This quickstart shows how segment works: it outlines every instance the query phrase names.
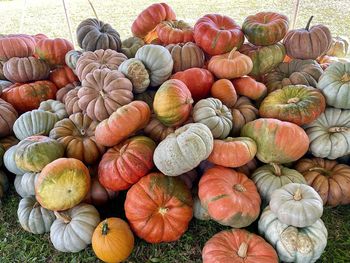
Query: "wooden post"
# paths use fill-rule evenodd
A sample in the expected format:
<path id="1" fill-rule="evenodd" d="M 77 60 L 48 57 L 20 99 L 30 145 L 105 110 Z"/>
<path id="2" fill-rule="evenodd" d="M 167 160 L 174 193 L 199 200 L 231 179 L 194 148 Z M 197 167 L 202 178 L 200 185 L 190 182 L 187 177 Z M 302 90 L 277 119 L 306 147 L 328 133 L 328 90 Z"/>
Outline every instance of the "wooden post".
<path id="1" fill-rule="evenodd" d="M 68 12 L 66 6 L 65 0 L 62 0 L 65 13 L 65 15 L 69 31 L 71 39 L 73 46 L 75 46 L 75 43 L 72 31 L 70 20 L 68 14 Z"/>
<path id="2" fill-rule="evenodd" d="M 96 18 L 97 19 L 99 19 L 96 11 L 91 1 L 89 0 L 88 1 L 93 11 Z"/>
<path id="3" fill-rule="evenodd" d="M 294 5 L 293 16 L 292 25 L 291 29 L 295 29 L 295 26 L 296 22 L 299 9 L 300 4 L 300 0 L 294 0 Z"/>

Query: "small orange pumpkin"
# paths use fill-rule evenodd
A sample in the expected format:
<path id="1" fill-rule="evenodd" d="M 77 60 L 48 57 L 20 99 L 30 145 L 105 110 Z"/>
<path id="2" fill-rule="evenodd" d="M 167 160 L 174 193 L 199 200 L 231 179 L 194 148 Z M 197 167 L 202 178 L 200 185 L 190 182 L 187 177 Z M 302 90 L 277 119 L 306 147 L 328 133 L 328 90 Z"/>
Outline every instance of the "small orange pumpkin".
<path id="1" fill-rule="evenodd" d="M 231 80 L 234 86 L 237 93 L 238 94 L 242 96 L 245 96 L 253 100 L 260 100 L 264 98 L 267 94 L 267 88 L 263 83 L 259 82 L 252 78 L 248 76 L 244 76 Z"/>
<path id="2" fill-rule="evenodd" d="M 234 106 L 237 100 L 237 94 L 235 88 L 230 80 L 226 79 L 221 79 L 219 80 L 218 80 L 212 85 L 211 90 L 211 96 L 220 100 L 227 106 L 231 108 L 232 107 Z"/>

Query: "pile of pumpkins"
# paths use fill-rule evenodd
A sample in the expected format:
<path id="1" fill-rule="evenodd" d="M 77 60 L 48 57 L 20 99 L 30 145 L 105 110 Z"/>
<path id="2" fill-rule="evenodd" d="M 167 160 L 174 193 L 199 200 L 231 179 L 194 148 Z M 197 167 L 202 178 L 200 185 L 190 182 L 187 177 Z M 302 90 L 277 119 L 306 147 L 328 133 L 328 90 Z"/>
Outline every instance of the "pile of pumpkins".
<path id="1" fill-rule="evenodd" d="M 233 228 L 214 235 L 205 245 L 202 252 L 203 262 L 240 262 L 244 259 L 253 262 L 316 262 L 327 245 L 327 230 L 321 218 L 324 207 L 350 204 L 350 169 L 348 157 L 350 153 L 350 62 L 344 58 L 349 47 L 345 38 L 332 38 L 330 30 L 324 25 L 310 26 L 312 16 L 305 28 L 289 30 L 288 17 L 278 13 L 263 12 L 247 17 L 241 27 L 230 17 L 217 14 L 204 15 L 192 26 L 176 18 L 174 10 L 166 3 L 156 3 L 143 10 L 131 25 L 132 37 L 121 41 L 119 33 L 110 25 L 94 18 L 82 21 L 77 28 L 77 41 L 82 50 L 75 50 L 71 42 L 61 38 L 51 39 L 43 34 L 33 35 L 17 34 L 0 36 L 0 153 L 6 170 L 15 175 L 15 189 L 22 198 L 18 208 L 18 221 L 24 229 L 34 234 L 50 233 L 50 240 L 56 249 L 63 252 L 79 252 L 91 244 L 96 256 L 105 262 L 119 262 L 127 259 L 134 247 L 134 235 L 150 243 L 177 241 L 185 232 L 193 216 L 200 220 L 211 220 Z M 124 208 L 127 221 L 117 218 L 101 218 L 96 207 L 114 199 L 119 191 L 126 191 Z M 0 198 L 4 195 L 9 183 L 4 171 L 0 173 Z M 257 220 L 260 236 L 243 229 Z"/>

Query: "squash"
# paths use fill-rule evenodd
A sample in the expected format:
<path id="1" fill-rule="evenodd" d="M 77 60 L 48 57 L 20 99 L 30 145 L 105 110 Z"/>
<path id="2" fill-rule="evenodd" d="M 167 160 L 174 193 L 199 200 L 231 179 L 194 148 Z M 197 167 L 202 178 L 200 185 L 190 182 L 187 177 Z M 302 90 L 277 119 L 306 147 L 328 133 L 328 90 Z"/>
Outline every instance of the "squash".
<path id="1" fill-rule="evenodd" d="M 102 145 L 107 146 L 112 146 L 116 145 L 120 142 L 128 137 L 135 132 L 139 130 L 144 128 L 148 123 L 151 116 L 151 112 L 149 106 L 145 102 L 141 101 L 134 101 L 124 106 L 119 108 L 107 119 L 98 124 L 95 131 L 96 142 Z"/>
<path id="2" fill-rule="evenodd" d="M 86 75 L 82 82 L 82 86 L 78 91 L 79 100 L 78 101 L 79 108 L 86 112 L 87 115 L 92 119 L 96 121 L 102 121 L 106 119 L 119 108 L 129 103 L 133 100 L 132 85 L 131 81 L 128 79 L 121 73 L 117 71 L 111 71 L 108 69 L 97 69 Z"/>
<path id="3" fill-rule="evenodd" d="M 17 145 L 14 145 L 7 150 L 4 155 L 3 158 L 4 165 L 8 171 L 16 175 L 22 175 L 27 172 L 25 171 L 24 171 L 17 166 L 15 161 L 15 157 L 17 149 Z"/>
<path id="4" fill-rule="evenodd" d="M 324 205 L 333 206 L 341 205 L 345 205 L 350 203 L 350 166 L 343 164 L 338 164 L 337 162 L 319 158 L 314 158 L 310 159 L 303 159 L 299 160 L 295 167 L 305 178 L 307 183 L 315 189 L 322 199 Z"/>
<path id="5" fill-rule="evenodd" d="M 199 197 L 196 195 L 193 200 L 193 214 L 194 218 L 199 219 L 197 220 L 207 221 L 211 219 L 209 214 L 208 213 L 208 212 L 201 204 Z"/>
<path id="6" fill-rule="evenodd" d="M 256 157 L 261 161 L 265 163 L 288 163 L 296 160 L 302 157 L 307 152 L 309 145 L 309 140 L 304 130 L 295 124 L 288 122 L 280 121 L 276 119 L 265 118 L 261 118 L 248 123 L 241 129 L 241 136 L 253 138 L 257 145 L 257 152 Z"/>
<path id="7" fill-rule="evenodd" d="M 81 87 L 79 86 L 75 87 L 75 88 L 68 91 L 64 98 L 65 107 L 68 114 L 69 115 L 71 115 L 75 113 L 82 113 L 83 111 L 79 106 L 79 101 L 78 92 Z"/>
<path id="8" fill-rule="evenodd" d="M 198 19 L 194 27 L 194 38 L 197 45 L 201 47 L 204 51 L 210 55 L 217 55 L 226 53 L 231 51 L 235 47 L 240 48 L 244 41 L 244 35 L 239 25 L 230 17 L 217 14 L 208 14 Z"/>
<path id="9" fill-rule="evenodd" d="M 83 202 L 94 205 L 95 206 L 100 206 L 105 204 L 109 201 L 115 199 L 115 198 L 118 194 L 119 193 L 108 189 L 101 185 L 99 181 L 97 176 L 93 175 L 91 179 L 91 186 L 89 191 L 85 197 Z"/>
<path id="10" fill-rule="evenodd" d="M 134 37 L 130 37 L 122 41 L 122 45 L 121 50 L 122 53 L 127 56 L 128 59 L 133 58 L 134 58 L 136 53 L 138 49 L 142 47 L 145 43 L 141 38 L 133 36 Z"/>
<path id="11" fill-rule="evenodd" d="M 259 82 L 252 78 L 248 76 L 244 76 L 242 77 L 236 78 L 232 80 L 231 81 L 238 95 L 244 96 L 250 99 L 259 101 L 260 100 L 264 98 L 267 94 L 267 89 L 265 85 L 263 83 Z"/>
<path id="12" fill-rule="evenodd" d="M 117 70 L 121 63 L 128 59 L 124 54 L 122 54 L 110 49 L 105 50 L 99 49 L 93 52 L 91 51 L 84 52 L 80 57 L 77 62 L 76 67 L 76 73 L 80 81 L 82 81 L 86 78 L 87 74 L 91 73 L 98 69 L 104 69 Z"/>
<path id="13" fill-rule="evenodd" d="M 27 172 L 22 175 L 16 175 L 14 183 L 16 191 L 21 197 L 35 196 L 35 184 L 39 175 L 39 173 Z"/>
<path id="14" fill-rule="evenodd" d="M 44 208 L 40 206 L 40 205 L 36 200 L 34 196 L 27 196 L 22 199 L 19 203 L 17 213 L 19 222 L 24 230 L 34 234 L 43 234 L 49 232 L 52 224 L 56 218 L 55 217 L 54 212 Z"/>
<path id="15" fill-rule="evenodd" d="M 193 118 L 196 123 L 201 123 L 205 125 L 210 129 L 212 133 L 214 138 L 218 138 L 222 139 L 226 138 L 229 134 L 232 128 L 232 115 L 230 111 L 220 100 L 213 98 L 208 98 L 199 101 L 195 105 L 193 109 Z"/>
<path id="16" fill-rule="evenodd" d="M 14 123 L 13 128 L 14 133 L 19 140 L 22 140 L 28 137 L 35 135 L 48 135 L 51 130 L 54 126 L 58 119 L 57 115 L 53 113 L 47 111 L 39 110 L 34 110 L 25 113 L 20 116 Z"/>
<path id="17" fill-rule="evenodd" d="M 214 145 L 213 150 L 207 160 L 214 164 L 233 168 L 242 166 L 246 164 L 251 161 L 254 157 L 257 151 L 257 147 L 255 142 L 251 139 L 247 137 L 240 137 L 236 138 L 228 137 L 223 140 L 214 140 Z"/>
<path id="18" fill-rule="evenodd" d="M 276 190 L 287 184 L 291 183 L 295 183 L 306 184 L 306 182 L 302 174 L 295 170 L 273 163 L 271 164 L 263 165 L 255 170 L 250 177 L 255 183 L 260 194 L 262 199 L 268 204 L 270 202 L 272 193 Z"/>
<path id="19" fill-rule="evenodd" d="M 180 179 L 166 176 L 160 173 L 151 173 L 140 179 L 140 181 L 131 187 L 127 193 L 124 205 L 126 216 L 133 231 L 137 236 L 150 243 L 170 242 L 178 240 L 184 233 L 187 229 L 192 216 L 193 211 L 192 207 L 193 203 L 192 197 L 190 191 Z"/>
<path id="20" fill-rule="evenodd" d="M 121 41 L 119 33 L 109 24 L 97 19 L 93 18 L 89 18 L 82 21 L 78 26 L 76 32 L 77 40 L 80 47 L 86 51 L 93 51 L 101 49 L 105 50 L 110 49 L 114 50 L 119 52 L 121 48 Z"/>
<path id="21" fill-rule="evenodd" d="M 276 215 L 267 207 L 263 212 L 260 218 L 258 226 L 260 233 L 264 235 L 266 239 L 277 251 L 279 259 L 284 262 L 307 263 L 316 262 L 321 256 L 327 244 L 327 239 L 328 235 L 326 227 L 321 219 L 317 220 L 313 225 L 307 227 L 301 228 L 290 226 L 279 221 Z"/>
<path id="22" fill-rule="evenodd" d="M 259 110 L 259 115 L 264 118 L 275 118 L 284 121 L 288 121 L 296 124 L 300 126 L 311 123 L 319 117 L 324 111 L 326 107 L 326 100 L 320 91 L 314 88 L 302 85 L 288 85 L 271 93 L 261 102 Z"/>
<path id="23" fill-rule="evenodd" d="M 233 229 L 229 230 L 224 230 L 216 234 L 205 243 L 202 254 L 203 263 L 227 262 L 264 263 L 277 263 L 279 262 L 277 254 L 273 247 L 261 237 L 242 229 Z"/>
<path id="24" fill-rule="evenodd" d="M 49 76 L 50 81 L 54 83 L 57 87 L 58 89 L 62 88 L 71 83 L 77 83 L 79 80 L 75 74 L 72 69 L 71 69 L 67 66 L 63 66 L 61 67 L 57 67 L 56 69 L 52 70 Z"/>
<path id="25" fill-rule="evenodd" d="M 171 127 L 168 127 L 163 124 L 157 119 L 155 115 L 152 115 L 152 117 L 150 121 L 146 126 L 144 129 L 144 133 L 156 142 L 159 142 L 165 139 L 167 136 L 175 131 L 175 128 Z"/>
<path id="26" fill-rule="evenodd" d="M 65 99 L 67 95 L 67 93 L 73 89 L 74 89 L 79 85 L 76 83 L 71 83 L 69 84 L 64 87 L 59 89 L 56 94 L 56 100 L 61 101 L 59 102 L 65 103 Z"/>
<path id="27" fill-rule="evenodd" d="M 211 218 L 221 224 L 235 228 L 240 228 L 248 226 L 258 218 L 260 211 L 261 198 L 254 183 L 247 176 L 232 169 L 219 166 L 215 166 L 205 171 L 199 182 L 198 195 L 203 206 L 208 212 Z"/>
<path id="28" fill-rule="evenodd" d="M 33 57 L 29 57 L 23 58 L 14 57 L 9 60 L 5 62 L 3 67 L 3 71 L 5 78 L 14 83 L 17 82 L 21 82 L 21 83 L 39 80 L 43 80 L 48 78 L 50 70 L 49 65 L 44 61 Z"/>
<path id="29" fill-rule="evenodd" d="M 329 66 L 321 76 L 318 83 L 318 88 L 322 91 L 326 98 L 327 104 L 336 108 L 350 109 L 350 97 L 349 93 L 350 85 L 350 62 L 345 63 L 339 62 L 335 62 Z"/>
<path id="30" fill-rule="evenodd" d="M 290 30 L 286 35 L 283 42 L 286 48 L 286 53 L 289 57 L 299 59 L 315 59 L 325 54 L 329 49 L 331 45 L 332 41 L 331 33 L 329 29 L 325 26 L 321 24 L 313 26 L 310 29 L 310 24 L 314 16 L 311 16 L 307 23 L 306 28 Z"/>
<path id="31" fill-rule="evenodd" d="M 12 132 L 12 128 L 18 116 L 17 112 L 10 103 L 7 102 L 1 99 L 0 100 L 0 137 L 9 136 Z"/>
<path id="32" fill-rule="evenodd" d="M 153 160 L 153 155 L 156 145 L 154 141 L 147 137 L 143 136 L 135 136 L 109 149 L 103 156 L 99 164 L 98 173 L 99 180 L 102 185 L 107 188 L 114 191 L 125 190 L 134 184 L 138 182 L 140 178 L 148 174 L 154 165 Z"/>
<path id="33" fill-rule="evenodd" d="M 149 44 L 151 45 L 146 45 L 140 48 L 135 54 L 135 58 L 140 60 L 145 66 L 149 73 L 150 77 L 150 85 L 153 87 L 161 85 L 165 81 L 169 78 L 173 69 L 173 60 L 171 55 L 169 51 L 165 48 L 161 46 L 157 45 Z"/>
<path id="34" fill-rule="evenodd" d="M 253 63 L 250 57 L 239 52 L 234 47 L 230 52 L 220 55 L 213 56 L 209 61 L 208 66 L 209 71 L 211 71 L 217 78 L 222 79 L 226 78 L 227 79 L 231 79 L 243 76 L 248 74 L 252 71 L 253 67 Z"/>
<path id="35" fill-rule="evenodd" d="M 8 179 L 6 175 L 3 171 L 0 171 L 0 206 L 1 204 L 1 200 L 4 196 L 6 192 L 9 188 L 9 183 Z"/>
<path id="36" fill-rule="evenodd" d="M 180 125 L 188 119 L 192 109 L 192 105 L 193 101 L 189 90 L 183 82 L 179 80 L 171 79 L 172 80 L 165 81 L 156 92 L 153 103 L 153 108 L 157 118 L 160 122 L 166 126 L 171 127 L 175 127 Z"/>
<path id="37" fill-rule="evenodd" d="M 71 50 L 67 52 L 65 56 L 65 63 L 69 68 L 73 70 L 74 74 L 75 72 L 77 62 L 81 55 L 82 55 L 83 51 L 79 50 Z"/>
<path id="38" fill-rule="evenodd" d="M 56 115 L 58 120 L 61 120 L 68 117 L 68 115 L 66 111 L 65 106 L 62 102 L 55 100 L 47 100 L 42 102 L 41 102 L 39 107 L 38 110 L 40 110 L 53 113 Z"/>
<path id="39" fill-rule="evenodd" d="M 182 20 L 174 20 L 170 21 L 163 21 L 157 25 L 156 30 L 158 38 L 162 43 L 166 45 L 171 44 L 184 43 L 188 42 L 192 42 L 194 41 L 193 34 L 193 28 L 189 24 Z"/>
<path id="40" fill-rule="evenodd" d="M 167 45 L 166 48 L 171 54 L 173 61 L 174 61 L 173 70 L 174 73 L 181 71 L 185 71 L 186 69 L 195 68 L 201 68 L 204 66 L 205 58 L 204 51 L 203 53 L 202 49 L 192 42 L 186 42 L 188 43 L 183 43 L 171 44 Z"/>
<path id="41" fill-rule="evenodd" d="M 340 157 L 350 154 L 350 110 L 344 110 L 332 108 L 326 108 L 325 112 L 317 119 L 313 122 L 309 124 L 304 127 L 310 141 L 310 150 L 312 154 L 316 157 L 327 158 L 333 160 Z"/>
<path id="42" fill-rule="evenodd" d="M 7 35 L 9 36 L 0 37 L 0 61 L 6 61 L 12 58 L 13 57 L 29 57 L 33 55 L 34 54 L 35 46 L 35 40 L 31 37 L 27 35 Z"/>
<path id="43" fill-rule="evenodd" d="M 94 121 L 85 114 L 80 113 L 76 113 L 69 116 L 69 117 L 57 122 L 54 127 L 50 132 L 50 138 L 54 139 L 63 145 L 65 152 L 65 156 L 69 158 L 74 158 L 82 161 L 87 164 L 92 164 L 98 161 L 105 151 L 105 147 L 101 145 L 96 142 L 95 134 L 95 130 L 99 122 Z"/>
<path id="44" fill-rule="evenodd" d="M 150 83 L 149 73 L 148 72 L 144 65 L 140 60 L 133 58 L 132 58 L 125 61 L 119 66 L 118 70 L 122 73 L 132 82 L 133 90 L 134 93 L 141 93 L 146 91 Z"/>
<path id="45" fill-rule="evenodd" d="M 242 29 L 249 42 L 255 45 L 260 46 L 265 46 L 272 45 L 278 42 L 284 38 L 288 30 L 289 24 L 288 18 L 285 15 L 273 12 L 260 12 L 256 14 L 246 17 L 242 25 Z"/>
<path id="46" fill-rule="evenodd" d="M 92 240 L 92 247 L 94 252 L 99 259 L 105 262 L 121 262 L 127 259 L 131 253 L 134 247 L 134 237 L 132 232 L 128 224 L 124 220 L 117 218 L 105 218 L 96 228 L 93 233 Z"/>
<path id="47" fill-rule="evenodd" d="M 332 42 L 330 47 L 327 52 L 326 55 L 330 56 L 334 56 L 339 58 L 343 58 L 347 55 L 349 47 L 349 41 L 347 38 L 338 36 L 332 38 Z"/>
<path id="48" fill-rule="evenodd" d="M 164 174 L 170 176 L 177 176 L 193 169 L 198 166 L 200 162 L 208 158 L 213 148 L 213 136 L 210 130 L 206 125 L 199 123 L 190 123 L 192 124 L 187 124 L 175 130 L 175 132 L 170 134 L 162 141 L 158 145 L 154 152 L 153 160 L 157 168 Z"/>
<path id="49" fill-rule="evenodd" d="M 53 245 L 58 251 L 65 252 L 78 252 L 86 248 L 91 242 L 92 236 L 94 231 L 96 227 L 100 221 L 100 217 L 98 212 L 94 206 L 87 204 L 82 203 L 64 212 L 55 212 L 57 219 L 53 223 L 50 229 L 50 239 Z"/>
<path id="50" fill-rule="evenodd" d="M 238 99 L 237 94 L 235 88 L 232 83 L 232 82 L 227 79 L 218 79 L 212 86 L 210 92 L 212 97 L 218 99 L 229 108 L 234 106 Z"/>

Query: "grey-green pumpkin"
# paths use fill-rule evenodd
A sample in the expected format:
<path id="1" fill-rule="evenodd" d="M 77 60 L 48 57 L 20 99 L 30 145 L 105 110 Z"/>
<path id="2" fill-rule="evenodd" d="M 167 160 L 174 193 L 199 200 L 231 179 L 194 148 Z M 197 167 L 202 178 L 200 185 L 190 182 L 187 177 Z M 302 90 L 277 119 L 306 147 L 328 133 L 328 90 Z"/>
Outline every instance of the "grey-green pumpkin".
<path id="1" fill-rule="evenodd" d="M 65 108 L 65 104 L 57 100 L 53 100 L 51 99 L 49 100 L 48 100 L 41 102 L 39 108 L 37 109 L 42 110 L 48 112 L 55 113 L 59 121 L 60 120 L 61 120 L 68 117 L 68 115 Z"/>
<path id="2" fill-rule="evenodd" d="M 16 191 L 21 197 L 25 197 L 35 195 L 35 183 L 38 177 L 39 173 L 36 173 L 28 172 L 22 175 L 16 175 L 14 183 Z"/>
<path id="3" fill-rule="evenodd" d="M 17 165 L 15 161 L 15 156 L 17 149 L 17 145 L 13 145 L 15 146 L 10 147 L 5 153 L 3 158 L 4 164 L 7 170 L 12 173 L 18 175 L 22 175 L 26 172 L 24 170 L 20 169 Z"/>

